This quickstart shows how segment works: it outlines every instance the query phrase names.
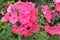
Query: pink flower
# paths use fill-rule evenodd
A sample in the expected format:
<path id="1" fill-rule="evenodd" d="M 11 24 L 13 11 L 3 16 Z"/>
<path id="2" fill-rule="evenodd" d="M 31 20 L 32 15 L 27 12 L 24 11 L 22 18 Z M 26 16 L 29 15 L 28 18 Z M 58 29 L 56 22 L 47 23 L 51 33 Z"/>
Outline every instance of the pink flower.
<path id="1" fill-rule="evenodd" d="M 60 11 L 60 3 L 56 3 L 56 10 L 59 11 Z"/>
<path id="2" fill-rule="evenodd" d="M 45 31 L 52 35 L 57 35 L 55 34 L 60 35 L 60 26 L 59 25 L 57 26 L 50 26 L 49 24 L 44 26 Z"/>
<path id="3" fill-rule="evenodd" d="M 45 31 L 52 35 L 55 35 L 55 29 L 48 24 L 47 23 L 44 27 Z"/>
<path id="4" fill-rule="evenodd" d="M 42 9 L 44 16 L 49 23 L 51 23 L 51 17 L 52 17 L 50 8 L 46 5 L 42 5 Z"/>
<path id="5" fill-rule="evenodd" d="M 45 24 L 44 28 L 47 33 L 50 28 L 50 26 L 47 22 L 47 24 Z"/>
<path id="6" fill-rule="evenodd" d="M 56 28 L 56 34 L 60 35 L 60 26 L 59 24 Z"/>
<path id="7" fill-rule="evenodd" d="M 40 30 L 40 25 L 39 24 L 35 24 L 33 27 L 33 31 L 34 33 L 38 33 Z"/>
<path id="8" fill-rule="evenodd" d="M 40 30 L 40 28 L 38 24 L 34 24 L 30 22 L 29 23 L 22 25 L 21 24 L 19 30 L 20 28 L 19 32 L 20 30 L 20 35 L 24 35 L 25 37 L 29 36 L 33 33 L 38 33 Z"/>
<path id="9" fill-rule="evenodd" d="M 31 30 L 24 30 L 20 32 L 20 36 L 21 35 L 25 37 L 29 36 L 33 33 L 32 32 Z"/>
<path id="10" fill-rule="evenodd" d="M 22 23 L 20 24 L 24 24 L 30 22 L 30 21 L 35 22 L 37 21 L 38 10 L 39 9 L 35 8 L 35 4 L 30 2 L 27 2 L 22 4 L 19 6 L 21 7 L 17 6 L 17 9 L 19 13 L 19 15 L 18 20 Z M 27 20 L 27 21 L 26 22 L 26 20 Z"/>
<path id="11" fill-rule="evenodd" d="M 35 24 L 37 21 L 38 13 L 38 9 L 35 8 L 31 10 L 31 15 L 30 13 L 31 16 L 30 21 L 34 22 Z"/>
<path id="12" fill-rule="evenodd" d="M 26 15 L 28 16 L 22 15 L 18 17 L 19 22 L 22 24 L 28 23 L 30 19 L 30 16 Z"/>
<path id="13" fill-rule="evenodd" d="M 32 27 L 27 25 L 28 24 L 20 26 L 19 30 L 20 28 L 19 32 L 20 30 L 20 35 L 24 36 L 25 37 L 30 36 L 33 31 L 32 32 Z"/>
<path id="14" fill-rule="evenodd" d="M 11 13 L 9 18 L 9 22 L 12 24 L 15 24 L 18 20 L 17 15 L 13 13 Z"/>
<path id="15" fill-rule="evenodd" d="M 7 12 L 10 13 L 11 13 L 12 9 L 11 11 L 11 6 L 13 6 L 11 3 L 7 9 Z"/>
<path id="16" fill-rule="evenodd" d="M 36 33 L 40 31 L 39 23 L 38 25 L 37 23 L 38 11 L 38 9 L 36 8 L 34 3 L 30 2 L 23 2 L 19 1 L 14 4 L 12 5 L 11 3 L 7 9 L 7 13 L 9 14 L 5 14 L 3 18 L 2 17 L 2 21 L 8 21 L 12 24 L 15 24 L 13 25 L 12 26 L 12 32 L 16 34 L 17 33 L 18 33 L 23 36 L 25 37 L 29 36 L 33 33 Z M 17 26 L 16 24 L 17 20 L 20 24 L 21 22 L 20 26 Z"/>
<path id="17" fill-rule="evenodd" d="M 55 7 L 57 11 L 60 11 L 60 0 L 53 0 L 53 1 L 56 5 L 56 7 Z"/>
<path id="18" fill-rule="evenodd" d="M 53 2 L 58 3 L 60 3 L 60 0 L 53 0 Z"/>
<path id="19" fill-rule="evenodd" d="M 19 32 L 19 27 L 15 25 L 12 25 L 12 32 L 16 34 L 17 33 Z"/>
<path id="20" fill-rule="evenodd" d="M 55 11 L 57 10 L 52 10 L 52 18 L 53 20 L 57 17 L 55 16 L 58 16 L 58 12 Z"/>
<path id="21" fill-rule="evenodd" d="M 5 17 L 2 17 L 1 21 L 3 22 L 7 22 L 9 19 L 9 13 L 7 13 L 3 16 Z"/>
<path id="22" fill-rule="evenodd" d="M 10 5 L 7 10 L 7 11 L 9 14 L 9 21 L 11 24 L 15 24 L 17 22 L 18 18 L 17 17 L 17 13 L 15 9 L 14 5 L 10 4 Z"/>
<path id="23" fill-rule="evenodd" d="M 56 29 L 53 27 L 49 27 L 51 28 L 47 31 L 52 35 L 55 35 L 56 33 Z"/>

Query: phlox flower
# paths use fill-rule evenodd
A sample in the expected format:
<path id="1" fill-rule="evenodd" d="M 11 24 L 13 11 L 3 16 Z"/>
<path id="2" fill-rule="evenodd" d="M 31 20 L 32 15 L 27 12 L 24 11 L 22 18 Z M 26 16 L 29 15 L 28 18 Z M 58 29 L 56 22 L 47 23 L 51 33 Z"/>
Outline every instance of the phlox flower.
<path id="1" fill-rule="evenodd" d="M 17 33 L 19 33 L 19 27 L 16 25 L 12 25 L 12 32 L 16 34 Z"/>
<path id="2" fill-rule="evenodd" d="M 49 24 L 44 26 L 45 31 L 52 35 L 60 35 L 60 25 L 58 25 L 50 26 Z"/>
<path id="3" fill-rule="evenodd" d="M 9 19 L 9 13 L 7 13 L 2 17 L 1 21 L 3 22 L 7 22 Z"/>
<path id="4" fill-rule="evenodd" d="M 9 18 L 9 22 L 12 24 L 15 24 L 18 20 L 18 18 L 16 14 L 12 13 L 11 13 Z"/>
<path id="5" fill-rule="evenodd" d="M 52 17 L 50 8 L 46 5 L 42 5 L 42 9 L 44 16 L 49 23 L 51 23 L 51 17 Z"/>
<path id="6" fill-rule="evenodd" d="M 32 31 L 32 26 L 28 26 L 27 24 L 25 25 L 20 25 L 19 32 L 20 30 L 20 35 L 24 36 L 25 37 L 30 36 L 32 34 L 33 30 Z"/>
<path id="7" fill-rule="evenodd" d="M 54 4 L 55 2 L 55 7 L 57 11 L 60 11 L 60 0 L 53 0 Z"/>
<path id="8" fill-rule="evenodd" d="M 40 30 L 40 25 L 38 24 L 34 24 L 33 27 L 33 31 L 34 33 L 38 33 Z"/>
<path id="9" fill-rule="evenodd" d="M 58 3 L 60 3 L 60 0 L 53 0 L 53 2 Z"/>
<path id="10" fill-rule="evenodd" d="M 22 24 L 28 23 L 30 19 L 30 16 L 29 15 L 25 16 L 26 15 L 22 15 L 18 17 L 19 22 Z"/>
<path id="11" fill-rule="evenodd" d="M 57 11 L 60 11 L 60 3 L 56 3 L 56 6 L 55 7 Z"/>

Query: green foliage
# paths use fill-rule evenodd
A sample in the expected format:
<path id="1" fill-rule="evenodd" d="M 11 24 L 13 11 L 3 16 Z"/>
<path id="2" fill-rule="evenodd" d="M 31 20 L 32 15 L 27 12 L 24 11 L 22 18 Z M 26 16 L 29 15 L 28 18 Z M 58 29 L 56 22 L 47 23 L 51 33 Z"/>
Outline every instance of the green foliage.
<path id="1" fill-rule="evenodd" d="M 38 40 L 47 40 L 48 36 L 47 36 L 46 32 L 42 31 L 40 33 L 36 35 Z"/>
<path id="2" fill-rule="evenodd" d="M 13 4 L 16 2 L 13 0 L 11 0 L 10 3 Z"/>
<path id="3" fill-rule="evenodd" d="M 59 40 L 58 36 L 54 35 L 56 36 L 50 36 L 48 40 Z"/>

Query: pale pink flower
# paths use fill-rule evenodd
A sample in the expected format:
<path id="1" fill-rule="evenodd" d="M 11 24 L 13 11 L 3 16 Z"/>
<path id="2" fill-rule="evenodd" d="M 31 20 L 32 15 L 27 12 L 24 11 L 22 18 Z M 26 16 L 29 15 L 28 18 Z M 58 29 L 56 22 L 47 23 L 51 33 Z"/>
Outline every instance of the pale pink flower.
<path id="1" fill-rule="evenodd" d="M 60 0 L 53 0 L 53 2 L 58 3 L 60 3 Z"/>
<path id="2" fill-rule="evenodd" d="M 7 22 L 9 19 L 9 13 L 7 13 L 2 17 L 1 21 L 3 22 Z"/>
<path id="3" fill-rule="evenodd" d="M 7 9 L 7 12 L 10 13 L 11 13 L 12 9 L 11 11 L 11 6 L 13 6 L 11 3 Z"/>
<path id="4" fill-rule="evenodd" d="M 9 22 L 12 24 L 15 24 L 18 20 L 17 15 L 13 13 L 11 13 L 9 18 Z"/>

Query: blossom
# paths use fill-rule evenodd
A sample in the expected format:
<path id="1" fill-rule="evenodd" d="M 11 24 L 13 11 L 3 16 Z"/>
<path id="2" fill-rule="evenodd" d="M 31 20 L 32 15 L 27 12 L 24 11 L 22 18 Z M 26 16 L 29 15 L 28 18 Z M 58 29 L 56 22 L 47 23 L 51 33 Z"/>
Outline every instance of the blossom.
<path id="1" fill-rule="evenodd" d="M 9 13 L 7 13 L 2 17 L 1 21 L 3 22 L 7 22 L 9 19 Z"/>
<path id="2" fill-rule="evenodd" d="M 52 18 L 53 20 L 57 17 L 55 16 L 58 16 L 58 12 L 57 14 L 56 10 L 52 10 Z"/>
<path id="3" fill-rule="evenodd" d="M 19 32 L 20 30 L 20 35 L 24 36 L 25 37 L 30 36 L 32 34 L 33 30 L 32 31 L 32 26 L 29 25 L 29 27 L 26 23 L 26 25 L 22 25 L 21 27 L 21 24 L 19 30 L 20 28 Z"/>
<path id="4" fill-rule="evenodd" d="M 31 16 L 30 21 L 34 22 L 35 24 L 37 21 L 38 14 L 38 10 L 39 9 L 35 8 L 31 10 L 31 15 L 30 13 Z"/>
<path id="5" fill-rule="evenodd" d="M 60 0 L 53 0 L 53 2 L 58 3 L 60 3 Z"/>
<path id="6" fill-rule="evenodd" d="M 7 9 L 7 12 L 2 19 L 2 21 L 5 20 L 3 21 L 8 21 L 12 24 L 15 24 L 16 23 L 18 18 L 17 17 L 17 13 L 15 12 L 15 8 L 11 3 Z"/>
<path id="7" fill-rule="evenodd" d="M 38 24 L 34 24 L 33 28 L 33 32 L 36 33 L 38 33 L 40 30 L 40 25 Z"/>
<path id="8" fill-rule="evenodd" d="M 28 16 L 22 15 L 18 17 L 18 19 L 21 24 L 25 24 L 29 22 L 30 18 L 30 16 L 26 15 Z"/>
<path id="9" fill-rule="evenodd" d="M 15 24 L 18 20 L 18 18 L 16 14 L 12 13 L 11 13 L 9 18 L 9 22 L 12 24 Z"/>
<path id="10" fill-rule="evenodd" d="M 52 17 L 50 8 L 46 5 L 42 5 L 42 9 L 44 16 L 49 23 L 51 23 L 51 17 Z"/>
<path id="11" fill-rule="evenodd" d="M 57 25 L 56 30 L 56 34 L 60 35 L 60 25 Z"/>
<path id="12" fill-rule="evenodd" d="M 12 25 L 12 32 L 16 34 L 17 33 L 19 32 L 19 27 L 16 25 Z"/>
<path id="13" fill-rule="evenodd" d="M 60 0 L 53 0 L 53 2 L 54 2 L 56 6 L 55 7 L 57 11 L 60 11 Z"/>
<path id="14" fill-rule="evenodd" d="M 9 13 L 13 10 L 11 10 L 11 6 L 13 6 L 11 3 L 7 9 L 8 14 Z"/>
<path id="15" fill-rule="evenodd" d="M 55 7 L 57 11 L 60 11 L 60 3 L 56 3 L 56 7 Z"/>
<path id="16" fill-rule="evenodd" d="M 25 25 L 20 25 L 19 29 L 20 35 L 24 36 L 25 37 L 29 36 L 33 33 L 38 33 L 40 30 L 40 25 L 36 24 L 34 24 L 30 22 L 31 23 L 23 24 Z"/>
<path id="17" fill-rule="evenodd" d="M 17 8 L 17 9 L 19 13 L 19 17 L 18 18 L 22 25 L 23 24 L 30 22 L 30 21 L 35 22 L 37 21 L 38 9 L 34 7 L 36 6 L 31 2 L 27 2 L 22 4 L 21 3 L 20 7 Z M 26 20 L 27 20 L 27 21 L 26 22 Z"/>
<path id="18" fill-rule="evenodd" d="M 52 35 L 60 35 L 60 25 L 57 25 L 51 26 L 48 24 L 44 26 L 45 31 Z"/>
<path id="19" fill-rule="evenodd" d="M 55 35 L 55 28 L 52 27 L 48 24 L 47 23 L 44 27 L 45 31 L 52 35 Z"/>

